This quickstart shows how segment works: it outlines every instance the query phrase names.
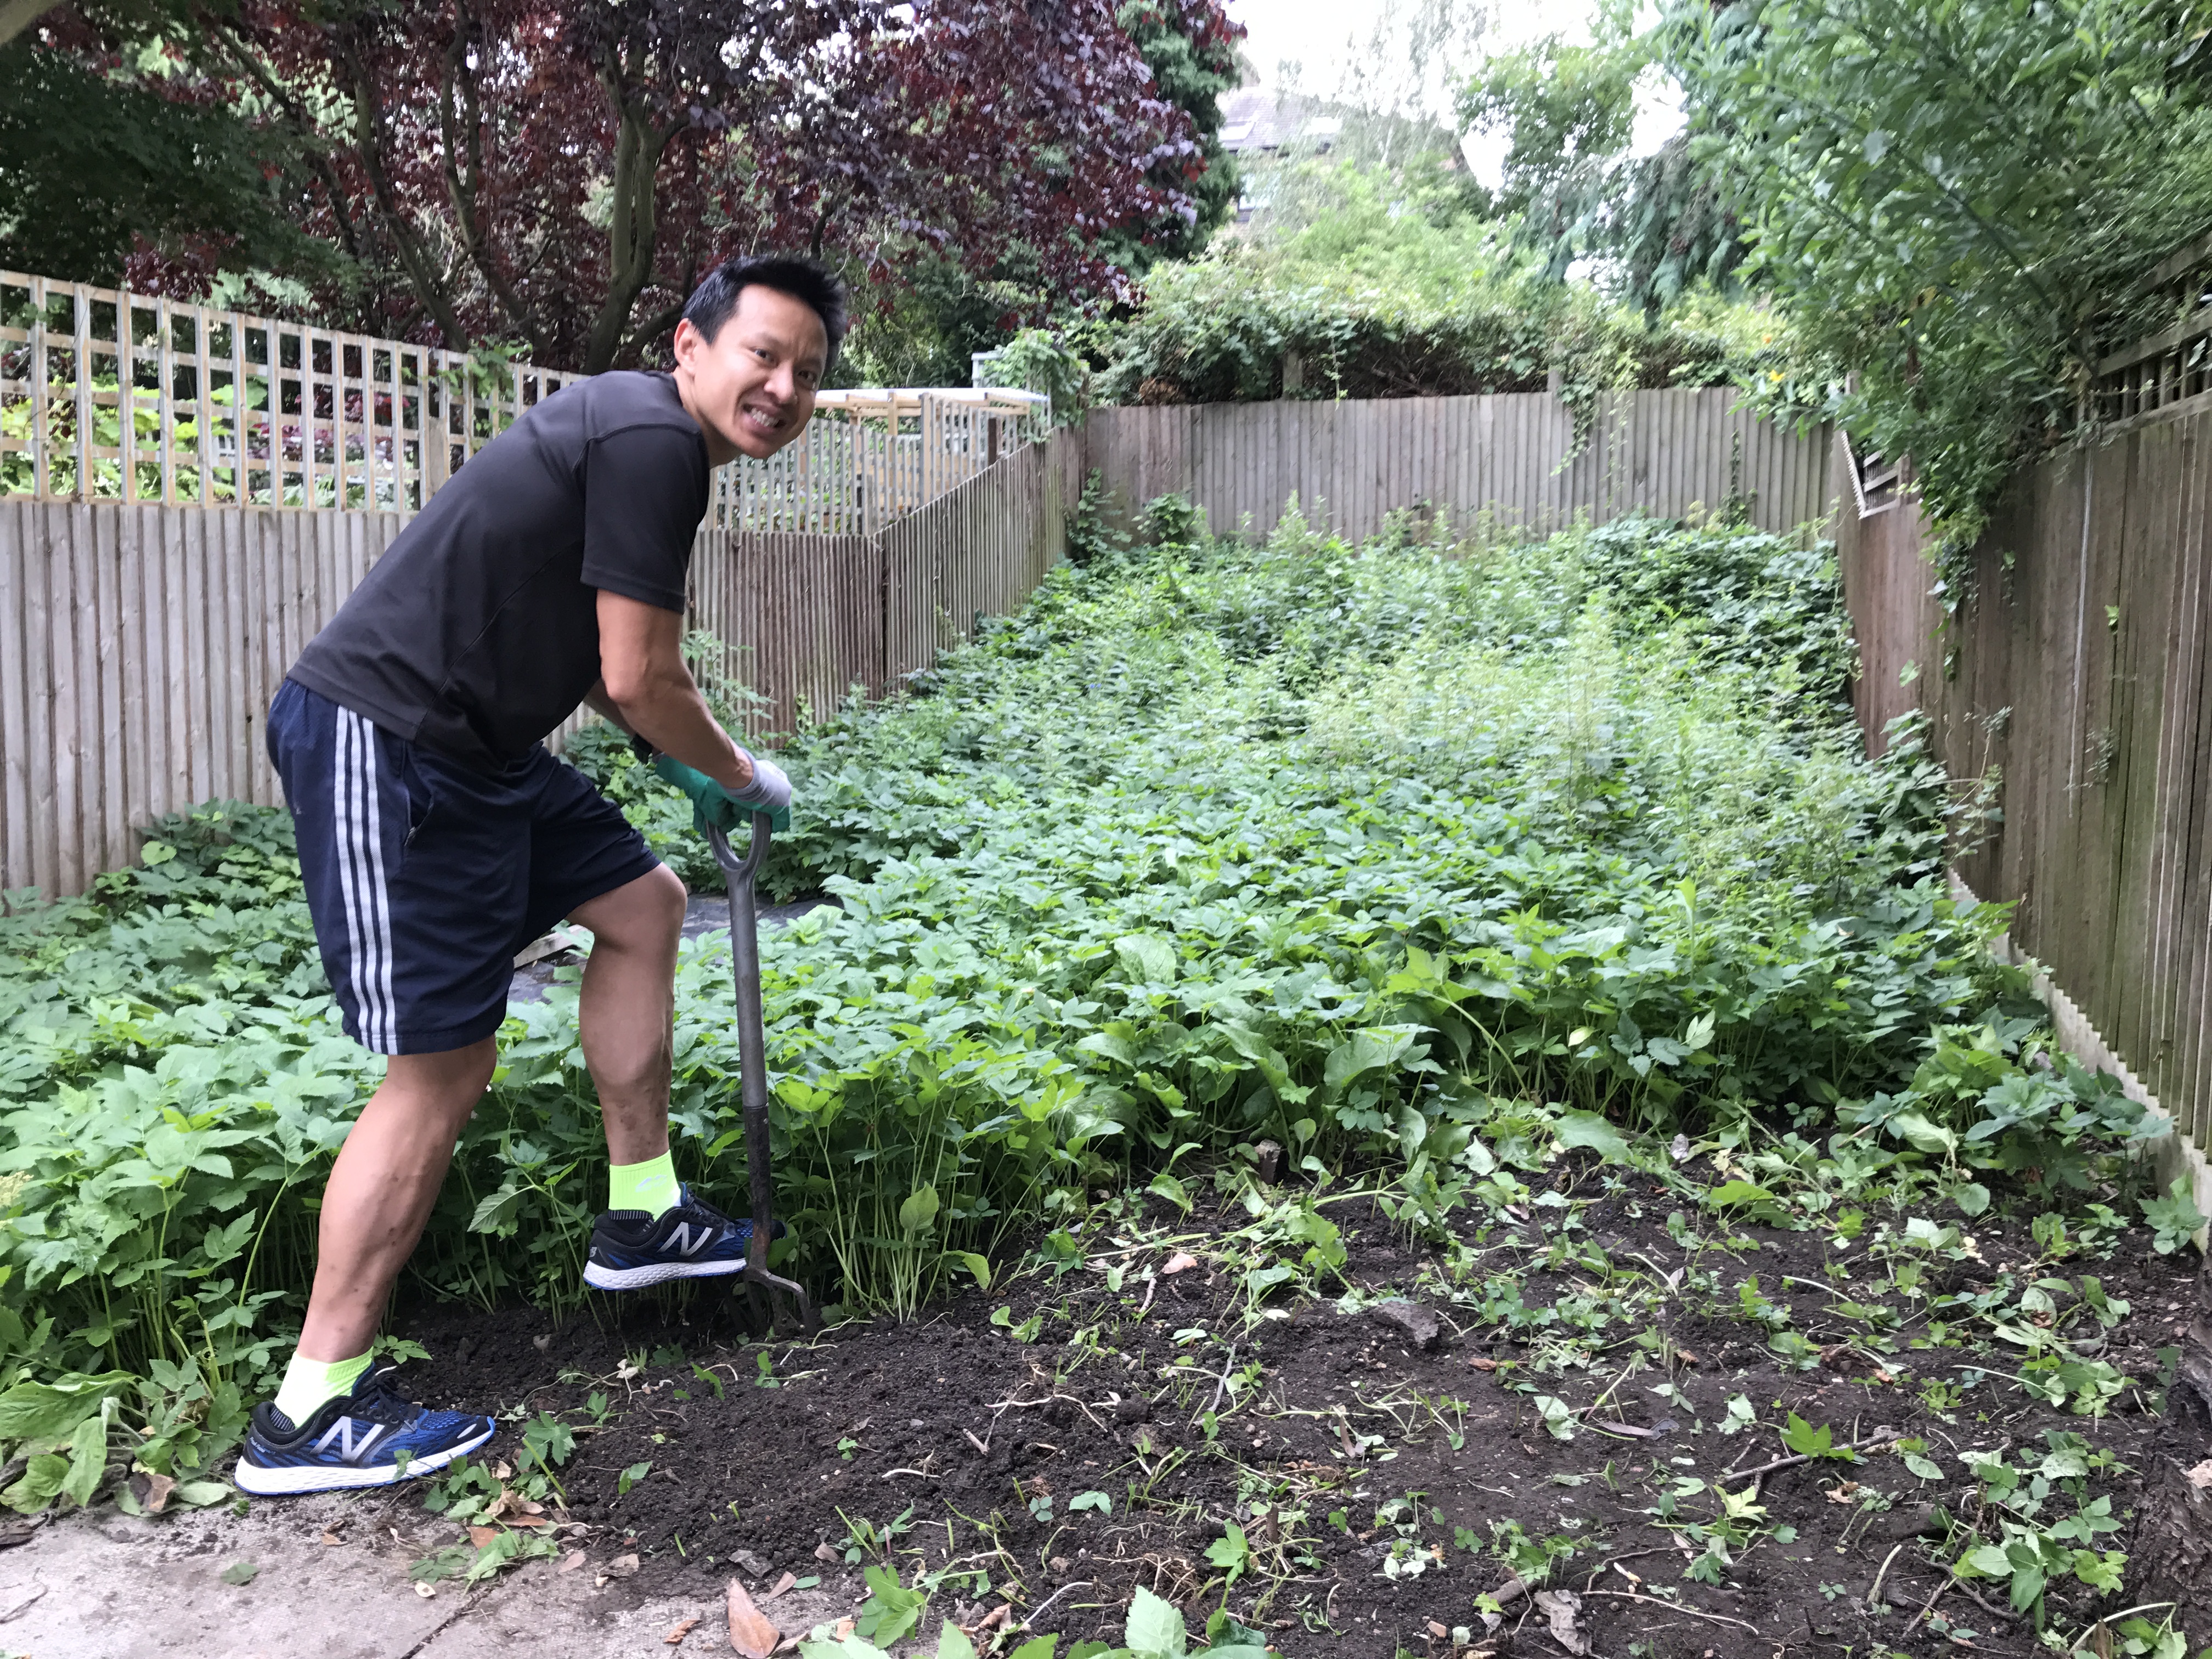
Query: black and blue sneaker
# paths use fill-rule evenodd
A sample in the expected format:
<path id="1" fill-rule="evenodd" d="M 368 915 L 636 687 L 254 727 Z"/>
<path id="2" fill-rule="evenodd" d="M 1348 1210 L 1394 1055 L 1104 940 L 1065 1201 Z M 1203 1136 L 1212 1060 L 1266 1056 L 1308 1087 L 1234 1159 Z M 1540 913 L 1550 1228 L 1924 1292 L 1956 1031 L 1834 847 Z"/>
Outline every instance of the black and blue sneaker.
<path id="1" fill-rule="evenodd" d="M 251 1495 L 276 1495 L 382 1486 L 440 1468 L 488 1442 L 496 1425 L 489 1416 L 423 1408 L 406 1400 L 392 1383 L 393 1367 L 374 1368 L 357 1380 L 350 1394 L 325 1401 L 304 1424 L 295 1425 L 270 1403 L 255 1407 L 246 1446 L 232 1477 L 236 1486 Z"/>
<path id="2" fill-rule="evenodd" d="M 642 1211 L 609 1211 L 598 1216 L 583 1275 L 588 1285 L 608 1291 L 637 1289 L 680 1279 L 726 1276 L 743 1271 L 753 1230 L 750 1219 L 732 1219 L 696 1197 L 688 1185 L 683 1185 L 676 1206 L 657 1217 Z M 773 1237 L 782 1237 L 787 1230 L 778 1221 Z"/>

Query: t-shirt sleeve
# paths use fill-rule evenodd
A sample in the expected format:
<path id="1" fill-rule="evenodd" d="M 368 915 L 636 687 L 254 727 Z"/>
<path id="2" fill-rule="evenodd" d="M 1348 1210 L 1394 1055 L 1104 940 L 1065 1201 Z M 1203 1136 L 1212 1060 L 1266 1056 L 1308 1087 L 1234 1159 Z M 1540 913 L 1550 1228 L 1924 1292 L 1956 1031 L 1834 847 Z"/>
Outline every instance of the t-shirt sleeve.
<path id="1" fill-rule="evenodd" d="M 591 441 L 586 455 L 585 532 L 581 579 L 585 585 L 679 613 L 685 610 L 688 566 L 696 533 L 707 507 L 708 472 L 703 444 L 696 434 L 668 426 L 640 426 L 617 430 Z"/>

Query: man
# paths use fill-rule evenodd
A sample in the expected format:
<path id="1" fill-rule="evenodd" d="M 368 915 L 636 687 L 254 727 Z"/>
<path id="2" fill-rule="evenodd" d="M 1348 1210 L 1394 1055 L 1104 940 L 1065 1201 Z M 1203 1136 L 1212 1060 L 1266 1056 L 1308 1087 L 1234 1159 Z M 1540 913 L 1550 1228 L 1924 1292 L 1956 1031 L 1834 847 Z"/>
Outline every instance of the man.
<path id="1" fill-rule="evenodd" d="M 714 271 L 690 298 L 675 334 L 672 373 L 606 373 L 538 404 L 438 492 L 297 661 L 270 709 L 268 742 L 296 823 L 303 878 L 322 957 L 349 1035 L 391 1062 L 337 1158 L 322 1200 L 317 1271 L 298 1348 L 275 1401 L 258 1407 L 234 1480 L 249 1493 L 378 1486 L 442 1466 L 490 1437 L 491 1419 L 412 1406 L 369 1361 L 379 1316 L 431 1209 L 462 1125 L 491 1080 L 515 951 L 564 916 L 592 933 L 578 1012 L 583 1053 L 603 1109 L 611 1164 L 608 1209 L 595 1226 L 586 1280 L 612 1290 L 741 1270 L 750 1231 L 695 1199 L 674 1177 L 666 1139 L 675 963 L 686 890 L 613 806 L 540 742 L 583 700 L 683 769 L 702 817 L 726 829 L 789 802 L 784 775 L 732 741 L 714 720 L 680 656 L 688 560 L 715 465 L 772 455 L 805 430 L 845 326 L 840 283 L 810 261 L 735 259 Z"/>

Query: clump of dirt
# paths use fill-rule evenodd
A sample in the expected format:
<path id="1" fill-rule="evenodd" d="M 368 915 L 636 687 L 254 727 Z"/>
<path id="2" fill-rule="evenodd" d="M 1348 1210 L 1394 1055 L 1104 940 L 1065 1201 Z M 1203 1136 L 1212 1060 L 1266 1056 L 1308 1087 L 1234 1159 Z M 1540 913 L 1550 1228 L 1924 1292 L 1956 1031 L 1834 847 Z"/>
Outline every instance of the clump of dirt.
<path id="1" fill-rule="evenodd" d="M 2022 1652 L 2036 1638 L 1998 1583 L 1952 1579 L 1972 1527 L 1996 1534 L 1969 1454 L 2059 1470 L 2042 1514 L 2054 1522 L 2101 1495 L 2118 1528 L 2095 1535 L 2099 1550 L 2128 1547 L 2125 1523 L 2153 1472 L 2204 1459 L 2205 1430 L 2155 1411 L 2178 1327 L 2193 1310 L 2190 1261 L 2154 1255 L 2138 1229 L 2055 1261 L 2021 1223 L 1986 1217 L 1922 1249 L 1824 1232 L 1747 1228 L 1691 1237 L 1665 1189 L 1610 1181 L 1596 1200 L 1469 1224 L 1453 1243 L 1415 1249 L 1365 1200 L 1329 1206 L 1348 1252 L 1340 1271 L 1254 1302 L 1245 1207 L 1194 1215 L 1127 1206 L 993 1292 L 961 1295 L 919 1323 L 842 1326 L 812 1343 L 746 1340 L 728 1304 L 629 1307 L 625 1323 L 423 1310 L 410 1328 L 434 1356 L 416 1381 L 430 1396 L 483 1410 L 550 1410 L 578 1426 L 578 1453 L 563 1474 L 573 1516 L 599 1528 L 595 1553 L 639 1553 L 641 1584 L 709 1595 L 735 1571 L 759 1589 L 788 1572 L 860 1600 L 863 1565 L 935 1576 L 933 1611 L 972 1624 L 1004 1600 L 1035 1629 L 1114 1639 L 1138 1585 L 1181 1604 L 1194 1630 L 1218 1607 L 1290 1656 L 1629 1653 L 1768 1659 L 1780 1645 Z M 2043 1331 L 2101 1367 L 2101 1415 L 2056 1407 L 2021 1386 Z M 2123 1603 L 2054 1579 L 2045 1615 L 2074 1626 Z M 1801 1444 L 1864 1448 L 1856 1458 L 1798 1455 L 1784 1437 L 1794 1416 Z"/>

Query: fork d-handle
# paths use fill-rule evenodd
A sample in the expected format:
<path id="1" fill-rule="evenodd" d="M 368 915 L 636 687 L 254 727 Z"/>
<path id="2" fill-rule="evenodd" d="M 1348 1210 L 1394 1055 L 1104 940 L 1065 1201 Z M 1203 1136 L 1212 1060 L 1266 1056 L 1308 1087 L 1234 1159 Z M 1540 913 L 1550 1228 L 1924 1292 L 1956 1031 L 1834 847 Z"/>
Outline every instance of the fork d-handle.
<path id="1" fill-rule="evenodd" d="M 796 1304 L 802 1329 L 810 1337 L 819 1329 L 819 1313 L 803 1285 L 769 1272 L 768 1253 L 774 1226 L 773 1175 L 754 879 L 770 842 L 769 820 L 765 814 L 755 814 L 748 846 L 742 859 L 733 852 L 727 836 L 719 827 L 708 826 L 708 836 L 716 860 L 726 876 L 741 1068 L 741 1097 L 750 1191 L 752 1231 L 743 1279 L 756 1291 L 787 1295 Z"/>

